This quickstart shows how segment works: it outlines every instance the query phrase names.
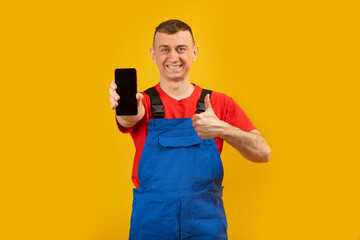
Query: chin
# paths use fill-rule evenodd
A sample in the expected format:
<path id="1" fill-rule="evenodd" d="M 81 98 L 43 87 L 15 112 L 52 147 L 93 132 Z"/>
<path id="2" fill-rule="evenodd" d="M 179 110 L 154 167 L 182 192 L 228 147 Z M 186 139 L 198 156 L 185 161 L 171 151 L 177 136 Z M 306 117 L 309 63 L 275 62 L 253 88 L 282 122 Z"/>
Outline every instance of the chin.
<path id="1" fill-rule="evenodd" d="M 179 82 L 185 79 L 184 78 L 184 77 L 165 77 L 166 80 L 174 82 Z"/>
<path id="2" fill-rule="evenodd" d="M 187 75 L 185 74 L 170 74 L 166 73 L 168 74 L 161 74 L 161 78 L 173 81 L 180 81 L 184 79 L 184 77 L 185 79 Z"/>

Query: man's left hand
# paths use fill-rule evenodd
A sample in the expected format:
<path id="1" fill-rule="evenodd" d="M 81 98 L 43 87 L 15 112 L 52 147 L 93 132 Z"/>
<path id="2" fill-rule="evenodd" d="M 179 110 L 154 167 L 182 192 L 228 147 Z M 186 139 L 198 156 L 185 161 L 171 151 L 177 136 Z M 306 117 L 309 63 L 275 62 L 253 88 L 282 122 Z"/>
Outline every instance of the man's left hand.
<path id="1" fill-rule="evenodd" d="M 192 125 L 195 129 L 196 133 L 197 131 L 198 136 L 204 139 L 208 139 L 216 137 L 220 137 L 221 133 L 223 132 L 224 128 L 226 125 L 226 123 L 218 119 L 213 110 L 210 103 L 210 96 L 211 95 L 207 94 L 204 100 L 205 104 L 205 112 L 198 114 L 196 114 L 191 118 L 193 122 Z"/>

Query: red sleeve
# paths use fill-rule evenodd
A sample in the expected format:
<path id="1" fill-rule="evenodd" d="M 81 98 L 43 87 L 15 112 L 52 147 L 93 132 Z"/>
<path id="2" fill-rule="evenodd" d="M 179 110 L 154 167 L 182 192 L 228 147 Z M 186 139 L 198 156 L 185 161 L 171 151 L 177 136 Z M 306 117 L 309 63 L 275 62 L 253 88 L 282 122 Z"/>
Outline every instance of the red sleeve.
<path id="1" fill-rule="evenodd" d="M 255 129 L 256 129 L 245 113 L 237 103 L 230 97 L 222 93 L 214 92 L 213 92 L 211 96 L 211 104 L 215 113 L 219 119 L 228 123 L 245 131 L 249 131 Z"/>
<path id="2" fill-rule="evenodd" d="M 230 97 L 222 93 L 212 92 L 210 100 L 213 109 L 216 115 L 219 119 L 239 128 L 244 131 L 248 131 L 256 129 L 244 112 L 236 102 Z M 220 154 L 222 153 L 223 145 L 223 139 L 215 137 L 215 140 Z"/>
<path id="3" fill-rule="evenodd" d="M 130 128 L 125 128 L 118 123 L 116 119 L 116 122 L 119 130 L 123 133 L 130 133 L 131 136 L 134 142 L 135 147 L 136 149 L 133 163 L 132 178 L 135 187 L 138 188 L 139 186 L 138 171 L 138 167 L 142 152 L 143 148 L 145 144 L 147 132 L 147 128 L 150 117 L 153 117 L 151 111 L 151 106 L 149 97 L 147 94 L 143 93 L 144 99 L 143 97 L 143 102 L 145 109 L 145 115 L 137 124 Z"/>
<path id="4" fill-rule="evenodd" d="M 126 128 L 121 125 L 117 120 L 116 115 L 115 116 L 115 120 L 118 128 L 120 132 L 125 133 L 131 133 L 133 130 L 135 126 L 134 126 L 130 128 Z"/>
<path id="5" fill-rule="evenodd" d="M 248 131 L 256 129 L 255 127 L 245 113 L 237 103 L 231 98 L 229 98 L 228 106 L 226 115 L 225 120 L 228 123 L 243 130 L 244 131 Z"/>

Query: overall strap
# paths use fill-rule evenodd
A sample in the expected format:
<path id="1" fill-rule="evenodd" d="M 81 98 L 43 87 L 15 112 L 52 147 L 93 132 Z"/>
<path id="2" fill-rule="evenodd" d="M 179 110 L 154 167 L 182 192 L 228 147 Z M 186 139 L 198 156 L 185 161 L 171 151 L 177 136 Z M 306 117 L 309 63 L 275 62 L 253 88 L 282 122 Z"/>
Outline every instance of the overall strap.
<path id="1" fill-rule="evenodd" d="M 152 87 L 144 91 L 150 98 L 151 103 L 151 107 L 153 111 L 155 119 L 156 118 L 164 118 L 164 111 L 163 104 L 158 93 L 154 87 Z M 197 109 L 196 113 L 201 113 L 205 111 L 205 97 L 208 93 L 209 94 L 211 95 L 212 91 L 211 90 L 203 89 L 200 97 L 197 104 Z"/>
<path id="2" fill-rule="evenodd" d="M 212 92 L 211 90 L 203 89 L 200 97 L 198 101 L 197 108 L 197 109 L 196 113 L 198 114 L 204 112 L 205 112 L 205 105 L 204 100 L 205 102 L 205 96 L 208 94 L 210 94 L 210 97 Z"/>
<path id="3" fill-rule="evenodd" d="M 151 107 L 153 111 L 155 119 L 156 118 L 164 118 L 164 111 L 163 104 L 158 93 L 154 87 L 152 87 L 143 92 L 145 92 L 150 98 L 151 102 Z"/>

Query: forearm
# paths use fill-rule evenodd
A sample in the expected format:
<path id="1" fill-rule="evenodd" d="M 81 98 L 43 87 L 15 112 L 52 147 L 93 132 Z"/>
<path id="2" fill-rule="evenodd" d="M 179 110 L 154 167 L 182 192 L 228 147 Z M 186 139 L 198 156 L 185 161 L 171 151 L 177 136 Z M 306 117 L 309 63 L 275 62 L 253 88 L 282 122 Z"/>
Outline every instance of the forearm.
<path id="1" fill-rule="evenodd" d="M 229 124 L 224 121 L 219 120 L 215 114 L 211 106 L 209 94 L 205 98 L 205 112 L 199 114 L 195 114 L 192 118 L 193 124 L 192 124 L 199 137 L 205 139 L 209 139 L 214 137 L 218 137 L 223 139 L 232 146 L 236 149 L 247 159 L 254 162 L 265 162 L 269 161 L 271 151 L 269 146 L 267 145 L 266 141 L 258 131 L 254 132 L 247 132 L 233 126 Z"/>
<path id="2" fill-rule="evenodd" d="M 138 110 L 138 114 L 133 116 L 116 116 L 118 123 L 125 128 L 129 128 L 133 126 L 143 118 L 145 114 L 145 110 L 143 106 L 140 106 Z"/>
<path id="3" fill-rule="evenodd" d="M 223 122 L 222 126 L 222 130 L 218 137 L 223 139 L 241 153 L 242 156 L 247 159 L 254 162 L 267 162 L 270 158 L 271 150 L 266 141 L 261 134 L 251 132 L 247 132 Z"/>

